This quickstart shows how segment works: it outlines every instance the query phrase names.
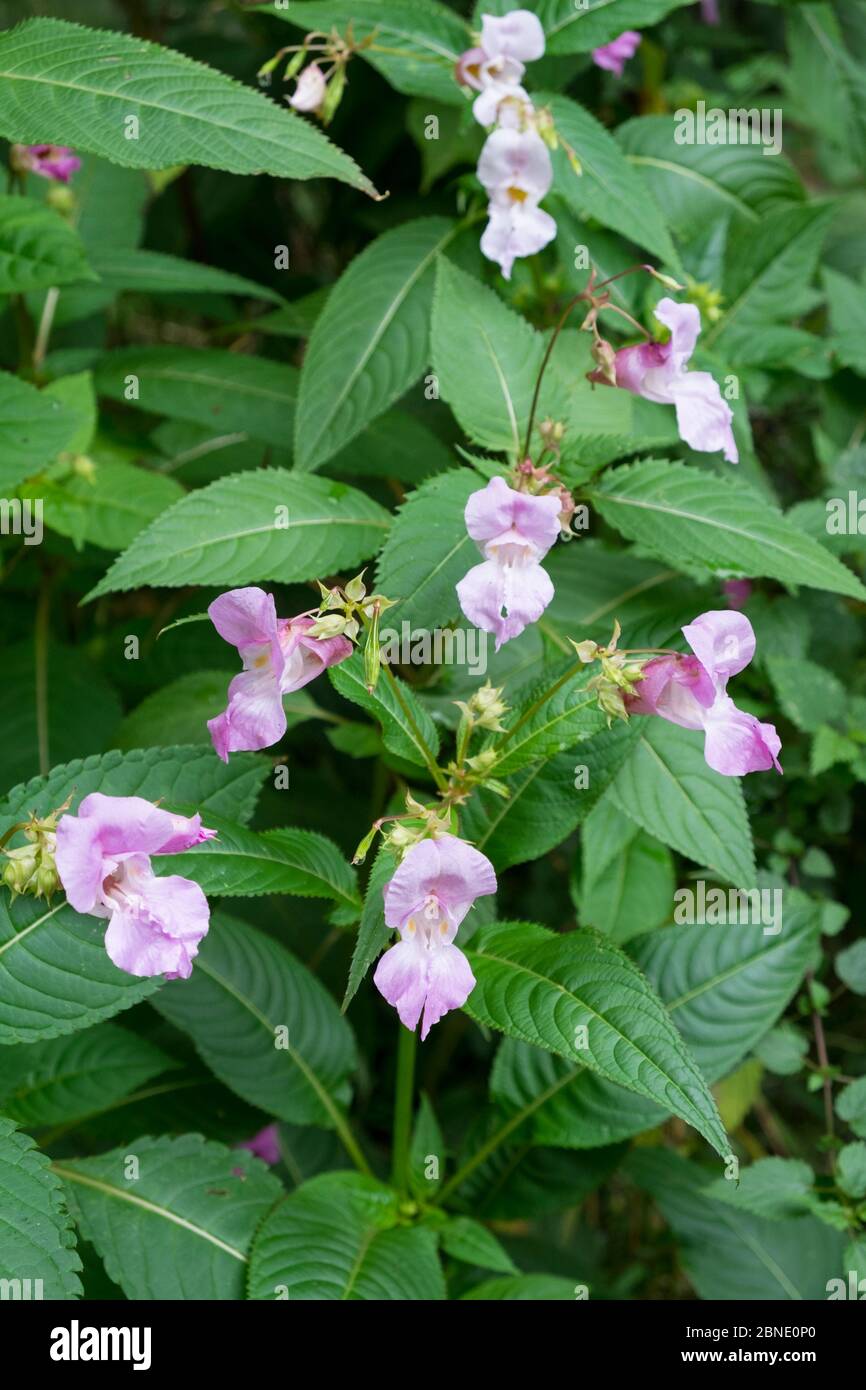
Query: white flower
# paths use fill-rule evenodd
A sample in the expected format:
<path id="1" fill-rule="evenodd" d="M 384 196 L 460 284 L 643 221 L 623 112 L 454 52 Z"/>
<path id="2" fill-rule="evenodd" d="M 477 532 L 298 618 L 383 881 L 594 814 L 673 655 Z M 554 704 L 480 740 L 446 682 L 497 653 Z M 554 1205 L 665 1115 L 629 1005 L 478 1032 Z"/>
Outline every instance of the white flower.
<path id="1" fill-rule="evenodd" d="M 326 79 L 320 67 L 314 62 L 305 68 L 298 77 L 295 91 L 288 103 L 296 110 L 304 112 L 312 112 L 317 110 L 321 105 L 326 93 Z"/>

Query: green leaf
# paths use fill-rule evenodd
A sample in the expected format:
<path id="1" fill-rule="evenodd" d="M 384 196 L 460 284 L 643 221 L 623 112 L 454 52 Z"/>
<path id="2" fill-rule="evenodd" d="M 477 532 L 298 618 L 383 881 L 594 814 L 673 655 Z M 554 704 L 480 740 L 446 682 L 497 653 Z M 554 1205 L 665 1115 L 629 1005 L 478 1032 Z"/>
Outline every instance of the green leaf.
<path id="1" fill-rule="evenodd" d="M 835 271 L 825 267 L 821 273 L 827 294 L 832 332 L 832 345 L 841 364 L 850 367 L 862 375 L 866 375 L 866 287 Z"/>
<path id="2" fill-rule="evenodd" d="M 481 1162 L 461 1185 L 456 1195 L 462 1208 L 486 1220 L 520 1221 L 535 1220 L 550 1214 L 579 1207 L 589 1195 L 610 1178 L 623 1158 L 622 1146 L 592 1149 L 579 1154 L 572 1149 L 531 1147 L 525 1136 L 515 1135 L 511 1142 L 498 1142 L 488 1157 Z M 489 1130 L 502 1125 L 501 1116 L 491 1109 L 482 1119 L 481 1137 L 489 1136 Z M 511 1047 L 512 1040 L 506 1039 L 502 1048 Z M 610 1088 L 622 1096 L 622 1088 Z M 471 1136 L 477 1144 L 478 1132 Z M 526 1051 L 538 1051 L 527 1046 Z"/>
<path id="3" fill-rule="evenodd" d="M 57 399 L 22 380 L 5 372 L 0 372 L 0 495 L 7 494 L 26 478 L 36 473 L 56 458 L 57 454 L 66 448 L 75 431 L 75 417 Z"/>
<path id="4" fill-rule="evenodd" d="M 545 675 L 522 690 L 515 699 L 515 707 L 509 715 L 505 732 L 495 736 L 489 745 L 497 750 L 496 760 L 491 766 L 497 777 L 509 774 L 540 758 L 547 758 L 564 749 L 572 748 L 604 730 L 607 722 L 598 707 L 596 692 L 588 688 L 593 669 L 572 658 L 563 661 L 548 669 Z"/>
<path id="5" fill-rule="evenodd" d="M 656 838 L 643 831 L 627 816 L 618 810 L 609 798 L 603 798 L 586 820 L 582 835 L 582 881 L 578 906 L 581 924 L 595 927 L 620 946 L 632 937 L 654 928 L 671 918 L 676 878 L 670 853 Z"/>
<path id="6" fill-rule="evenodd" d="M 532 924 L 502 924 L 482 929 L 466 952 L 477 981 L 465 1009 L 475 1020 L 580 1064 L 647 1099 L 659 1101 L 698 1130 L 721 1155 L 730 1147 L 709 1089 L 663 1005 L 648 981 L 625 955 L 594 932 L 580 931 L 558 936 Z"/>
<path id="7" fill-rule="evenodd" d="M 673 10 L 687 4 L 690 0 L 589 0 L 577 7 L 572 0 L 539 0 L 532 8 L 538 13 L 546 32 L 548 52 L 554 54 L 582 53 L 607 44 L 627 29 L 641 29 L 653 25 Z"/>
<path id="8" fill-rule="evenodd" d="M 301 372 L 295 428 L 297 467 L 305 471 L 314 470 L 340 450 L 407 391 L 428 365 L 429 324 L 437 254 L 445 249 L 456 235 L 458 225 L 443 218 L 424 218 L 391 229 L 364 249 L 338 280 L 312 330 Z"/>
<path id="9" fill-rule="evenodd" d="M 24 1281 L 20 1293 L 4 1292 L 4 1297 L 67 1300 L 82 1297 L 83 1291 L 78 1274 L 82 1265 L 75 1248 L 75 1235 L 67 1212 L 61 1182 L 51 1171 L 49 1160 L 38 1151 L 30 1138 L 17 1130 L 12 1120 L 0 1115 L 0 1222 L 3 1228 L 3 1247 L 0 1271 L 5 1279 Z"/>
<path id="10" fill-rule="evenodd" d="M 491 859 L 498 871 L 536 858 L 554 849 L 584 821 L 628 755 L 637 729 L 618 722 L 611 730 L 603 730 L 571 751 L 562 751 L 527 765 L 503 780 L 511 795 L 506 800 L 481 786 L 461 812 L 461 832 Z"/>
<path id="11" fill-rule="evenodd" d="M 835 959 L 835 969 L 838 976 L 856 994 L 860 996 L 866 995 L 866 938 L 862 938 L 840 952 Z"/>
<path id="12" fill-rule="evenodd" d="M 640 733 L 630 756 L 617 775 L 608 794 L 613 804 L 649 833 L 687 857 L 739 886 L 753 886 L 756 880 L 751 833 L 739 779 L 715 773 L 704 760 L 702 733 L 681 728 L 658 717 L 639 719 Z"/>
<path id="13" fill-rule="evenodd" d="M 47 205 L 30 198 L 3 194 L 0 198 L 0 294 L 15 294 L 97 278 L 88 264 L 84 248 L 78 235 L 65 219 Z"/>
<path id="14" fill-rule="evenodd" d="M 575 1301 L 575 1285 L 567 1279 L 557 1276 L 541 1274 L 529 1274 L 484 1281 L 462 1296 L 464 1300 L 481 1301 Z"/>
<path id="15" fill-rule="evenodd" d="M 91 263 L 103 285 L 115 292 L 135 292 L 144 294 L 183 293 L 234 295 L 266 300 L 282 306 L 285 301 L 276 290 L 219 268 L 154 251 L 135 248 L 105 246 L 91 253 Z"/>
<path id="16" fill-rule="evenodd" d="M 608 471 L 590 494 L 602 517 L 629 539 L 687 573 L 703 576 L 708 573 L 724 578 L 766 576 L 792 586 L 800 584 L 862 599 L 866 598 L 864 586 L 838 559 L 775 509 L 771 502 L 746 484 L 677 463 L 650 459 Z"/>
<path id="17" fill-rule="evenodd" d="M 804 1059 L 809 1050 L 808 1039 L 791 1024 L 783 1023 L 770 1030 L 755 1046 L 754 1053 L 765 1069 L 777 1075 L 797 1075 L 803 1070 Z"/>
<path id="18" fill-rule="evenodd" d="M 804 191 L 794 168 L 782 158 L 767 158 L 762 147 L 748 144 L 704 145 L 677 142 L 675 135 L 680 123 L 671 115 L 648 115 L 620 124 L 615 133 L 630 163 L 639 170 L 678 238 L 687 243 L 732 216 L 743 219 L 754 229 L 758 228 L 764 215 L 783 205 L 804 201 Z"/>
<path id="19" fill-rule="evenodd" d="M 334 177 L 376 197 L 373 187 L 349 157 L 334 146 L 316 127 L 252 89 L 176 51 L 120 33 L 92 29 L 58 19 L 37 18 L 24 21 L 0 37 L 0 133 L 12 142 L 66 144 L 124 166 L 157 170 L 192 163 L 237 174 L 265 173 L 288 179 Z"/>
<path id="20" fill-rule="evenodd" d="M 847 1084 L 837 1093 L 835 1107 L 837 1115 L 849 1125 L 855 1134 L 862 1138 L 866 1138 L 866 1075 Z"/>
<path id="21" fill-rule="evenodd" d="M 65 1160 L 53 1167 L 64 1181 L 75 1215 L 86 1238 L 95 1246 L 111 1279 L 133 1300 L 242 1300 L 249 1249 L 257 1228 L 283 1190 L 259 1159 L 243 1149 L 230 1149 L 194 1134 L 173 1139 L 143 1137 L 99 1157 Z M 137 1160 L 135 1176 L 130 1176 L 130 1157 Z"/>
<path id="22" fill-rule="evenodd" d="M 345 698 L 369 712 L 380 725 L 385 746 L 396 756 L 420 766 L 426 765 L 427 754 L 437 755 L 439 748 L 439 735 L 431 717 L 411 688 L 396 676 L 389 678 L 389 672 L 383 672 L 372 695 L 367 689 L 364 673 L 363 654 L 357 651 L 346 660 L 330 668 L 328 673 L 335 690 Z"/>
<path id="23" fill-rule="evenodd" d="M 160 862 L 167 873 L 177 873 L 198 883 L 207 894 L 232 897 L 282 893 L 305 897 L 329 898 L 344 908 L 360 912 L 361 903 L 354 872 L 332 840 L 313 831 L 298 829 L 277 829 L 257 832 L 211 817 L 211 825 L 218 830 L 218 837 L 182 854 L 162 856 Z"/>
<path id="24" fill-rule="evenodd" d="M 631 943 L 630 950 L 638 966 L 656 987 L 681 1035 L 710 1084 L 731 1071 L 773 1024 L 792 998 L 814 953 L 817 931 L 815 916 L 811 909 L 798 908 L 787 913 L 784 931 L 776 937 L 765 936 L 760 926 L 714 929 L 701 925 L 668 927 Z M 529 1120 L 535 1143 L 578 1147 L 611 1144 L 662 1123 L 666 1117 L 659 1107 L 627 1094 L 583 1068 L 507 1038 L 499 1050 L 491 1079 L 492 1095 L 506 1110 L 516 1126 Z"/>
<path id="25" fill-rule="evenodd" d="M 483 1224 L 464 1216 L 452 1216 L 439 1230 L 440 1244 L 443 1251 L 453 1258 L 466 1264 L 505 1274 L 518 1273 L 514 1262 L 494 1235 Z"/>
<path id="26" fill-rule="evenodd" d="M 118 349 L 104 354 L 97 363 L 95 381 L 99 394 L 149 412 L 210 427 L 221 435 L 235 433 L 278 447 L 290 446 L 298 377 L 296 368 L 264 358 L 213 348 L 134 347 Z"/>
<path id="27" fill-rule="evenodd" d="M 358 1174 L 333 1173 L 311 1179 L 279 1205 L 264 1222 L 255 1239 L 250 1261 L 249 1292 L 250 1299 L 287 1299 L 294 1301 L 443 1300 L 446 1296 L 444 1281 L 436 1255 L 436 1238 L 430 1230 L 400 1225 L 397 1195 L 382 1184 Z"/>
<path id="28" fill-rule="evenodd" d="M 303 581 L 357 564 L 377 549 L 391 521 L 384 509 L 363 493 L 343 484 L 313 477 L 302 477 L 277 468 L 230 475 L 186 496 L 138 536 L 87 597 L 136 588 L 141 585 L 176 587 L 188 584 L 234 586 L 269 580 L 285 583 Z"/>
<path id="29" fill-rule="evenodd" d="M 502 450 L 517 455 L 521 448 L 543 350 L 543 340 L 526 320 L 507 307 L 496 293 L 441 257 L 438 263 L 431 329 L 431 358 L 442 398 L 447 401 L 464 431 L 475 443 L 494 451 Z"/>
<path id="30" fill-rule="evenodd" d="M 355 42 L 375 36 L 372 46 L 359 48 L 358 55 L 370 63 L 397 91 L 411 95 L 428 96 L 456 104 L 462 101 L 462 94 L 454 76 L 454 67 L 458 58 L 471 42 L 467 24 L 448 7 L 434 0 L 347 0 L 302 1 L 276 11 L 276 16 L 307 32 L 318 29 L 329 31 L 335 26 L 343 33 L 350 23 Z M 269 4 L 261 7 L 274 14 L 273 6 Z"/>
<path id="31" fill-rule="evenodd" d="M 0 1081 L 0 1108 L 15 1121 L 30 1128 L 71 1123 L 108 1108 L 146 1082 L 176 1064 L 164 1052 L 146 1039 L 110 1023 L 103 1023 L 76 1035 L 7 1049 L 3 1057 L 3 1072 Z"/>
<path id="32" fill-rule="evenodd" d="M 636 1182 L 653 1196 L 678 1241 L 684 1269 L 701 1298 L 739 1301 L 826 1299 L 828 1281 L 841 1272 L 842 1237 L 812 1217 L 800 1217 L 781 1222 L 738 1211 L 709 1195 L 713 1176 L 669 1150 L 638 1151 L 629 1157 L 626 1169 Z"/>
<path id="33" fill-rule="evenodd" d="M 594 116 L 576 102 L 565 96 L 553 95 L 540 98 L 551 108 L 557 131 L 563 141 L 574 150 L 581 164 L 582 174 L 575 173 L 565 148 L 560 147 L 553 155 L 554 188 L 578 216 L 593 218 L 625 236 L 676 269 L 679 265 L 679 258 L 654 195 L 638 169 L 628 160 L 615 139 Z M 640 217 L 635 216 L 635 208 L 640 208 Z"/>
<path id="34" fill-rule="evenodd" d="M 748 1211 L 760 1216 L 777 1219 L 807 1214 L 814 1203 L 813 1189 L 815 1178 L 809 1164 L 800 1160 L 775 1157 L 767 1157 L 750 1164 L 741 1171 L 736 1181 L 725 1177 L 717 1178 L 708 1189 L 709 1195 L 742 1211 Z"/>
<path id="35" fill-rule="evenodd" d="M 461 468 L 433 477 L 412 492 L 398 512 L 378 561 L 375 588 L 399 602 L 383 616 L 383 625 L 399 629 L 403 621 L 428 630 L 445 627 L 460 615 L 455 585 L 481 557 L 466 530 L 464 512 L 469 497 L 484 486 L 483 481 L 473 469 Z"/>
<path id="36" fill-rule="evenodd" d="M 414 1195 L 421 1203 L 428 1203 L 441 1186 L 445 1161 L 445 1144 L 437 1118 L 427 1095 L 421 1094 L 410 1146 L 409 1165 L 409 1184 Z M 430 1160 L 435 1160 L 435 1168 L 431 1166 Z"/>
<path id="37" fill-rule="evenodd" d="M 355 995 L 370 967 L 387 944 L 391 933 L 384 920 L 383 888 L 392 877 L 398 864 L 395 856 L 390 850 L 380 847 L 369 876 L 358 933 L 354 949 L 342 1008 L 344 1012 Z"/>
<path id="38" fill-rule="evenodd" d="M 356 1064 L 354 1038 L 331 996 L 307 968 L 276 941 L 244 923 L 218 913 L 197 958 L 191 979 L 168 984 L 152 1002 L 164 1017 L 190 1035 L 203 1060 L 219 1079 L 244 1099 L 273 1116 L 296 1123 L 332 1128 L 341 1125 L 339 1106 L 348 1101 L 350 1090 L 348 1079 Z"/>
<path id="39" fill-rule="evenodd" d="M 844 719 L 847 702 L 844 686 L 832 672 L 805 658 L 796 659 L 774 656 L 768 659 L 766 665 L 777 697 L 784 713 L 798 728 L 815 733 L 823 725 L 837 724 Z"/>
<path id="40" fill-rule="evenodd" d="M 20 496 L 42 499 L 44 522 L 53 530 L 72 539 L 78 547 L 86 543 L 112 551 L 123 550 L 131 544 L 137 534 L 184 495 L 184 491 L 174 479 L 122 461 L 101 461 L 95 463 L 95 471 L 92 477 L 69 473 L 61 478 L 40 478 L 22 487 Z"/>

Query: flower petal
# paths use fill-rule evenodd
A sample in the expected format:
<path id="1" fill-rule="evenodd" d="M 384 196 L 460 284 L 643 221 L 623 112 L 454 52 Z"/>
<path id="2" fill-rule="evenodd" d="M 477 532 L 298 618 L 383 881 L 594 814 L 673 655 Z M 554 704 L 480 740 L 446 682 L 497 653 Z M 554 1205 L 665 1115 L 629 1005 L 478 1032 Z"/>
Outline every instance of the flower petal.
<path id="1" fill-rule="evenodd" d="M 221 595 L 209 605 L 208 613 L 219 634 L 223 639 L 239 649 L 250 646 L 274 642 L 277 637 L 277 619 L 274 596 L 257 587 L 248 587 L 231 590 Z"/>
<path id="2" fill-rule="evenodd" d="M 481 44 L 486 54 L 490 57 L 503 55 L 513 57 L 525 62 L 535 61 L 544 55 L 545 47 L 545 36 L 543 27 L 537 15 L 524 9 L 516 9 L 502 16 L 482 15 Z"/>
<path id="3" fill-rule="evenodd" d="M 388 1003 L 396 1007 L 402 1023 L 412 1031 L 416 1028 L 424 1005 L 427 989 L 428 951 L 421 940 L 415 941 L 400 941 L 390 948 L 380 959 L 373 977 L 374 983 Z"/>
<path id="4" fill-rule="evenodd" d="M 702 452 L 722 451 L 727 462 L 737 463 L 739 459 L 738 450 L 731 426 L 734 415 L 729 405 L 722 399 L 720 387 L 710 373 L 701 371 L 690 371 L 678 378 L 674 384 L 673 395 L 680 437 L 692 448 Z"/>
<path id="5" fill-rule="evenodd" d="M 642 36 L 638 31 L 626 31 L 609 43 L 592 50 L 592 59 L 598 67 L 612 72 L 621 77 L 623 73 L 625 63 L 633 56 L 640 44 Z"/>
<path id="6" fill-rule="evenodd" d="M 777 756 L 781 748 L 781 742 L 773 726 L 761 723 L 756 717 L 738 709 L 729 697 L 721 696 L 706 718 L 705 758 L 709 766 L 718 773 L 728 776 L 741 776 L 751 772 L 768 770 L 775 766 L 777 771 L 782 772 Z"/>
<path id="7" fill-rule="evenodd" d="M 486 140 L 479 159 L 477 171 L 479 179 L 489 194 L 508 189 L 518 189 L 536 202 L 548 192 L 552 184 L 553 174 L 549 151 L 543 140 L 534 130 L 496 129 Z"/>
<path id="8" fill-rule="evenodd" d="M 461 609 L 470 622 L 483 630 L 495 634 L 497 652 L 503 643 L 516 637 L 531 623 L 537 621 L 554 596 L 554 586 L 546 570 L 536 562 L 519 565 L 503 564 L 495 560 L 488 560 L 470 570 L 456 586 Z"/>
<path id="9" fill-rule="evenodd" d="M 425 1040 L 432 1026 L 436 1023 L 450 1010 L 461 1007 L 466 1001 L 475 986 L 476 982 L 467 958 L 458 947 L 450 944 L 431 949 L 428 974 L 427 989 L 421 1033 L 421 1041 Z"/>
<path id="10" fill-rule="evenodd" d="M 258 670 L 243 671 L 231 681 L 228 692 L 229 702 L 226 711 L 208 722 L 215 749 L 221 758 L 226 762 L 230 751 L 257 750 L 268 747 L 279 741 L 286 729 L 286 719 L 278 679 L 269 666 Z"/>
<path id="11" fill-rule="evenodd" d="M 142 855 L 143 864 L 127 865 L 128 895 L 114 907 L 105 937 L 106 951 L 116 966 L 130 974 L 142 977 L 164 974 L 168 978 L 188 978 L 192 970 L 192 961 L 209 926 L 209 909 L 206 897 L 198 885 L 178 875 L 155 878 Z"/>
<path id="12" fill-rule="evenodd" d="M 683 634 L 700 662 L 718 687 L 723 690 L 729 678 L 747 667 L 755 655 L 756 641 L 754 630 L 748 618 L 742 613 L 729 610 L 711 610 L 700 615 L 682 629 Z"/>
<path id="13" fill-rule="evenodd" d="M 668 297 L 663 297 L 655 307 L 655 317 L 672 332 L 670 341 L 674 366 L 677 373 L 681 372 L 692 356 L 701 330 L 700 312 L 696 305 L 689 303 L 680 303 Z"/>

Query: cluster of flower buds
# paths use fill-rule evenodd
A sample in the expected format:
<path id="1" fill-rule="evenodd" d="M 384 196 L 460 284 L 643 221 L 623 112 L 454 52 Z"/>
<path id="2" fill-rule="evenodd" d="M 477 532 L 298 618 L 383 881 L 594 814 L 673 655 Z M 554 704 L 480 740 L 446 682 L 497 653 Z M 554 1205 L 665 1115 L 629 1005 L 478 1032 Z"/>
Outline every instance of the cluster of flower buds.
<path id="1" fill-rule="evenodd" d="M 610 642 L 604 647 L 591 640 L 579 642 L 569 639 L 581 662 L 588 665 L 596 661 L 600 662 L 601 671 L 590 679 L 587 688 L 595 691 L 599 706 L 607 718 L 609 726 L 615 718 L 627 721 L 629 716 L 626 699 L 634 694 L 635 688 L 643 676 L 643 667 L 641 663 L 630 660 L 630 654 L 616 650 L 622 628 L 616 620 Z"/>
<path id="2" fill-rule="evenodd" d="M 284 81 L 296 79 L 295 91 L 287 100 L 294 109 L 301 112 L 314 114 L 327 126 L 333 118 L 346 88 L 348 63 L 354 53 L 370 46 L 373 41 L 373 35 L 356 42 L 353 37 L 351 21 L 344 36 L 334 29 L 329 33 L 315 31 L 306 35 L 303 44 L 284 47 L 259 69 L 258 76 L 261 85 L 269 85 L 273 73 L 287 54 L 291 54 L 283 76 Z"/>
<path id="3" fill-rule="evenodd" d="M 359 844 L 353 857 L 353 864 L 363 863 L 377 835 L 382 831 L 382 845 L 396 855 L 398 860 L 403 858 L 410 848 L 425 839 L 450 833 L 453 828 L 451 805 L 444 802 L 436 806 L 427 806 L 417 800 L 411 793 L 407 792 L 405 798 L 406 813 L 402 815 L 385 816 L 375 822 Z"/>
<path id="4" fill-rule="evenodd" d="M 330 589 L 318 582 L 322 601 L 308 633 L 309 637 L 328 638 L 343 636 L 355 643 L 362 626 L 367 626 L 367 635 L 364 649 L 365 681 L 370 694 L 376 688 L 381 668 L 381 654 L 379 638 L 380 614 L 396 602 L 379 593 L 367 594 L 363 571 L 343 587 L 335 586 Z"/>
<path id="5" fill-rule="evenodd" d="M 502 689 L 493 687 L 489 679 L 485 684 L 473 693 L 468 702 L 458 701 L 454 702 L 461 711 L 462 715 L 461 728 L 465 726 L 469 733 L 477 729 L 483 729 L 492 732 L 501 732 L 505 729 L 501 722 L 502 717 L 508 712 L 509 707 L 502 699 Z"/>
<path id="6" fill-rule="evenodd" d="M 14 849 L 1 849 L 8 861 L 3 872 L 3 880 L 14 896 L 29 895 L 49 900 L 61 885 L 55 864 L 57 822 L 70 803 L 71 796 L 60 808 L 43 817 L 31 816 L 28 821 L 14 826 L 7 831 L 4 840 L 11 839 L 16 832 L 22 831 L 27 844 Z"/>

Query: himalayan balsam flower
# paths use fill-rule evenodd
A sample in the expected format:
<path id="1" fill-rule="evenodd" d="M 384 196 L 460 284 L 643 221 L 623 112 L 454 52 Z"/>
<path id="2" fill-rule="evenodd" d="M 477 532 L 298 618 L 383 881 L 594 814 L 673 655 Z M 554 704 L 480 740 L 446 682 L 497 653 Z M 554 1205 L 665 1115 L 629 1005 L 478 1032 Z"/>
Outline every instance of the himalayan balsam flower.
<path id="1" fill-rule="evenodd" d="M 423 1012 L 421 1039 L 425 1040 L 431 1027 L 449 1011 L 464 1005 L 476 982 L 464 953 L 453 943 L 458 929 L 476 898 L 496 892 L 497 884 L 493 867 L 484 855 L 461 839 L 445 834 L 433 839 L 425 839 L 411 847 L 384 890 L 385 923 L 400 932 L 401 940 L 381 956 L 373 981 L 388 1003 L 396 1007 L 402 1024 L 414 1031 Z"/>
<path id="2" fill-rule="evenodd" d="M 271 1123 L 262 1129 L 249 1139 L 239 1143 L 236 1147 L 247 1149 L 266 1163 L 272 1166 L 278 1163 L 281 1158 L 279 1143 L 279 1131 L 277 1123 Z"/>
<path id="3" fill-rule="evenodd" d="M 486 560 L 468 572 L 456 587 L 463 614 L 477 627 L 496 635 L 496 649 L 522 632 L 526 626 L 538 619 L 553 597 L 554 585 L 540 562 L 559 536 L 561 500 L 558 494 L 535 496 L 515 491 L 500 477 L 494 477 L 485 488 L 471 495 L 464 510 L 468 534 L 479 546 Z"/>
<path id="4" fill-rule="evenodd" d="M 556 236 L 556 224 L 553 218 L 538 206 L 539 200 L 548 192 L 552 182 L 552 170 L 549 152 L 542 140 L 534 130 L 498 129 L 492 133 L 486 142 L 479 160 L 478 175 L 490 198 L 489 221 L 481 239 L 481 251 L 487 258 L 499 263 L 504 277 L 510 279 L 514 258 L 535 254 Z"/>
<path id="5" fill-rule="evenodd" d="M 675 405 L 679 433 L 684 442 L 697 451 L 714 452 L 721 449 L 729 462 L 738 463 L 738 452 L 731 426 L 733 411 L 722 398 L 719 386 L 709 372 L 686 370 L 700 332 L 700 312 L 694 304 L 680 304 L 669 298 L 662 298 L 656 306 L 654 315 L 672 332 L 668 343 L 648 342 L 621 349 L 615 353 L 614 366 L 616 385 L 653 402 Z M 590 379 L 598 384 L 606 384 L 601 370 L 590 373 Z"/>
<path id="6" fill-rule="evenodd" d="M 289 99 L 289 104 L 296 110 L 303 112 L 316 112 L 321 105 L 325 97 L 327 88 L 325 76 L 318 64 L 310 63 L 299 75 L 294 93 Z"/>
<path id="7" fill-rule="evenodd" d="M 319 638 L 306 635 L 315 620 L 303 615 L 290 619 L 277 619 L 274 597 L 256 586 L 229 591 L 216 599 L 207 610 L 220 636 L 238 649 L 245 669 L 231 681 L 228 692 L 228 708 L 207 723 L 217 753 L 227 763 L 230 751 L 263 749 L 276 743 L 287 729 L 282 696 L 303 687 L 330 666 L 343 660 L 353 652 L 351 642 L 346 637 Z"/>
<path id="8" fill-rule="evenodd" d="M 703 729 L 705 736 L 705 758 L 710 767 L 724 776 L 739 776 L 772 768 L 782 772 L 778 759 L 781 743 L 774 727 L 737 708 L 726 691 L 728 679 L 748 666 L 755 652 L 755 635 L 749 620 L 741 613 L 720 610 L 705 612 L 681 630 L 695 656 L 665 656 L 647 663 L 634 695 L 625 701 L 630 714 L 656 714 L 686 729 Z"/>
<path id="9" fill-rule="evenodd" d="M 189 977 L 198 947 L 209 928 L 209 907 L 200 886 L 178 875 L 155 877 L 149 856 L 182 852 L 214 837 L 216 832 L 202 827 L 200 815 L 189 818 L 172 814 L 139 797 L 116 797 L 92 792 L 81 802 L 76 815 L 62 815 L 57 828 L 56 868 L 68 899 L 75 911 L 109 919 L 104 941 L 107 953 L 117 967 L 132 975 L 146 977 L 163 974 L 169 979 Z"/>
<path id="10" fill-rule="evenodd" d="M 64 183 L 68 183 L 74 173 L 81 168 L 82 161 L 70 147 L 47 144 L 25 145 L 18 144 L 12 146 L 11 157 L 12 166 L 23 171 L 28 171 L 43 178 Z"/>
<path id="11" fill-rule="evenodd" d="M 641 34 L 637 31 L 626 31 L 611 42 L 592 51 L 592 58 L 596 65 L 605 70 L 615 73 L 618 77 L 622 76 L 625 64 L 635 53 L 641 42 Z"/>

